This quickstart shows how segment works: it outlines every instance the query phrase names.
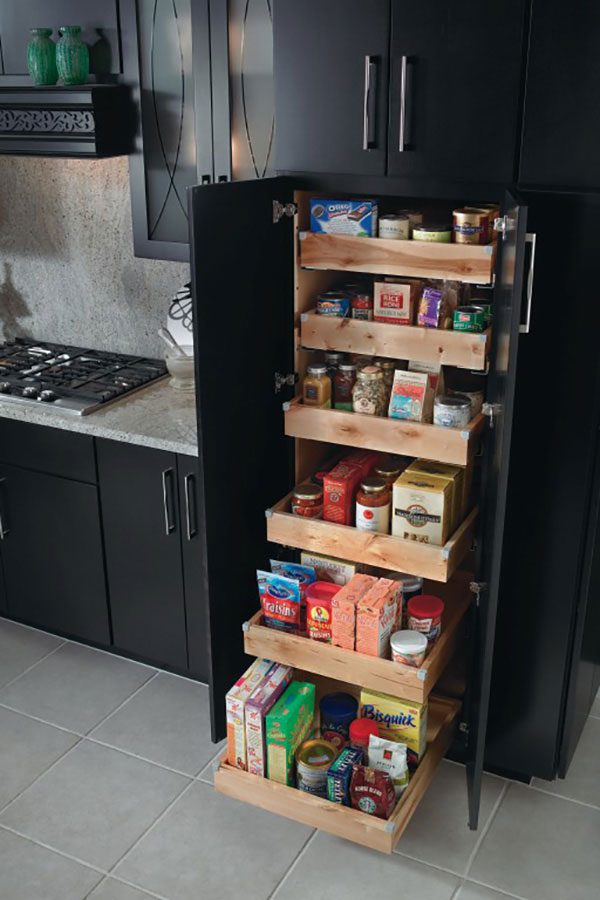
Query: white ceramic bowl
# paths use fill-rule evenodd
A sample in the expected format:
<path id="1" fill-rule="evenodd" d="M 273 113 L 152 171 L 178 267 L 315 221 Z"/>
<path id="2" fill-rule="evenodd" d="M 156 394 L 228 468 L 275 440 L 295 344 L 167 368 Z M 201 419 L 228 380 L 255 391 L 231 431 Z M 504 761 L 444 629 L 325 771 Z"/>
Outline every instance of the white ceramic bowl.
<path id="1" fill-rule="evenodd" d="M 195 387 L 193 346 L 186 345 L 182 345 L 182 347 L 188 355 L 186 357 L 178 356 L 168 350 L 165 355 L 166 363 L 168 370 L 171 375 L 170 384 L 174 389 L 185 391 L 193 391 Z"/>

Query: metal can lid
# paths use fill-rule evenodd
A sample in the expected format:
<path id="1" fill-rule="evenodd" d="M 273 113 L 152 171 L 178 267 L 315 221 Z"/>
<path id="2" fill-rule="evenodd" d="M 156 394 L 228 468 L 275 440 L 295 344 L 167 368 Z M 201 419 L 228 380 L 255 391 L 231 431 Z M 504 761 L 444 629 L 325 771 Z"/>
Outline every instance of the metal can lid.
<path id="1" fill-rule="evenodd" d="M 323 497 L 323 489 L 318 485 L 307 483 L 294 487 L 294 496 L 298 499 L 315 500 Z"/>
<path id="2" fill-rule="evenodd" d="M 317 297 L 317 301 L 320 300 L 334 300 L 341 299 L 345 300 L 349 298 L 349 294 L 344 290 L 331 290 L 319 294 Z"/>
<path id="3" fill-rule="evenodd" d="M 376 476 L 371 476 L 362 480 L 360 484 L 362 489 L 367 493 L 378 493 L 386 489 L 386 482 L 382 477 Z"/>
<path id="4" fill-rule="evenodd" d="M 317 375 L 319 376 L 327 374 L 327 367 L 321 364 L 319 365 L 310 365 L 306 368 L 309 375 Z"/>
<path id="5" fill-rule="evenodd" d="M 376 466 L 374 470 L 376 474 L 381 477 L 388 477 L 398 475 L 402 470 L 402 466 L 397 463 L 391 461 L 387 462 L 383 461 Z"/>
<path id="6" fill-rule="evenodd" d="M 338 366 L 340 371 L 349 372 L 355 372 L 357 367 L 355 364 L 351 363 L 342 363 Z"/>
<path id="7" fill-rule="evenodd" d="M 372 380 L 383 379 L 383 373 L 379 367 L 373 366 L 365 366 L 359 373 L 359 377 L 368 380 Z"/>
<path id="8" fill-rule="evenodd" d="M 439 232 L 452 231 L 452 225 L 448 223 L 443 223 L 439 224 L 415 225 L 413 231 L 432 232 Z"/>
<path id="9" fill-rule="evenodd" d="M 398 213 L 396 214 L 387 214 L 380 217 L 379 221 L 408 221 L 409 217 L 406 213 Z"/>
<path id="10" fill-rule="evenodd" d="M 314 739 L 305 742 L 298 747 L 295 754 L 296 758 L 296 762 L 315 770 L 328 769 L 332 762 L 336 759 L 338 752 L 336 748 L 331 742 L 321 739 Z"/>
<path id="11" fill-rule="evenodd" d="M 471 314 L 482 313 L 486 313 L 483 307 L 476 305 L 472 304 L 468 305 L 460 306 L 455 309 L 455 313 Z"/>
<path id="12" fill-rule="evenodd" d="M 434 401 L 435 407 L 444 407 L 456 409 L 461 409 L 470 407 L 471 401 L 469 397 L 464 394 L 457 393 L 450 396 L 449 395 L 437 396 Z"/>

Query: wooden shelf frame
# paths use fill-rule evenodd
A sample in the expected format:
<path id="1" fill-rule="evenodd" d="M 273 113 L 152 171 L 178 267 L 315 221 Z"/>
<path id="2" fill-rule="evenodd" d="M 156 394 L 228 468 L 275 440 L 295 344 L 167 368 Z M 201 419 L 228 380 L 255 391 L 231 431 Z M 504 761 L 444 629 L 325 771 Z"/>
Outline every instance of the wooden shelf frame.
<path id="1" fill-rule="evenodd" d="M 411 360 L 454 366 L 482 372 L 486 369 L 491 328 L 481 333 L 464 332 L 404 325 L 398 325 L 379 322 L 319 315 L 313 309 L 300 314 L 299 339 L 301 347 L 312 350 L 351 352 L 396 359 Z"/>
<path id="2" fill-rule="evenodd" d="M 481 413 L 462 429 L 455 429 L 385 417 L 377 417 L 343 410 L 323 409 L 304 405 L 300 397 L 283 404 L 285 435 L 295 438 L 329 443 L 421 458 L 462 466 L 468 465 L 475 453 L 479 438 L 487 420 Z"/>
<path id="3" fill-rule="evenodd" d="M 216 790 L 228 796 L 384 853 L 391 854 L 431 782 L 438 766 L 451 743 L 461 702 L 431 695 L 429 707 L 427 737 L 427 750 L 408 787 L 388 820 L 379 819 L 353 809 L 246 772 L 230 766 L 226 761 L 226 754 L 222 757 L 214 779 Z"/>
<path id="4" fill-rule="evenodd" d="M 309 231 L 299 231 L 300 264 L 304 268 L 368 273 L 376 275 L 391 275 L 460 281 L 465 283 L 492 284 L 496 258 L 496 242 L 483 246 L 469 244 L 424 242 L 313 233 Z"/>
<path id="5" fill-rule="evenodd" d="M 295 548 L 316 552 L 342 559 L 351 559 L 357 562 L 423 577 L 434 581 L 447 582 L 457 569 L 472 546 L 478 510 L 474 508 L 444 546 L 439 546 L 403 539 L 390 535 L 360 531 L 354 527 L 295 515 L 290 512 L 292 492 L 266 511 L 267 525 L 267 539 L 272 542 Z"/>

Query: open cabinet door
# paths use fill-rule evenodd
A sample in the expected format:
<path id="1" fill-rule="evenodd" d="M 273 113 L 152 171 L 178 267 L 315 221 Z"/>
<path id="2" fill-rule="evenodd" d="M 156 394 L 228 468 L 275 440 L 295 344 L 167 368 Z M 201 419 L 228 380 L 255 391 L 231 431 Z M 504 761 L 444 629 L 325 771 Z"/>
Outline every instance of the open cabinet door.
<path id="1" fill-rule="evenodd" d="M 484 408 L 490 420 L 484 439 L 482 472 L 481 525 L 478 540 L 478 581 L 473 586 L 476 590 L 474 670 L 471 681 L 467 770 L 470 828 L 477 829 L 489 701 L 501 564 L 511 441 L 511 436 L 523 289 L 523 275 L 526 240 L 527 208 L 512 194 L 507 191 L 503 205 L 504 231 L 498 237 L 498 271 L 493 302 L 493 329 L 487 392 L 487 404 Z"/>
<path id="2" fill-rule="evenodd" d="M 292 391 L 275 392 L 275 373 L 293 373 L 293 220 L 285 214 L 275 223 L 274 202 L 285 204 L 292 200 L 291 184 L 285 177 L 196 187 L 189 190 L 191 256 L 201 492 L 199 498 L 204 550 L 203 598 L 197 601 L 207 603 L 212 736 L 215 741 L 225 737 L 225 694 L 250 662 L 243 652 L 242 624 L 257 609 L 256 569 L 268 565 L 264 509 L 273 497 L 285 495 L 293 481 L 291 443 L 284 438 L 282 403 Z"/>

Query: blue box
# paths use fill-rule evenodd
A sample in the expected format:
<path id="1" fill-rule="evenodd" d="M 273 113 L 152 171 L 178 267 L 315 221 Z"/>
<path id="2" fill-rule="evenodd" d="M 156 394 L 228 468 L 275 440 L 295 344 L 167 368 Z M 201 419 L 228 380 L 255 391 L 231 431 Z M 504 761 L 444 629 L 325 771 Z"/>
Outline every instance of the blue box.
<path id="1" fill-rule="evenodd" d="M 352 747 L 346 747 L 328 769 L 327 776 L 327 797 L 330 801 L 349 806 L 350 802 L 349 791 L 354 765 L 363 763 L 364 753 L 363 749 Z"/>
<path id="2" fill-rule="evenodd" d="M 378 207 L 377 202 L 372 200 L 340 200 L 312 198 L 310 202 L 311 218 L 311 231 L 315 233 L 360 236 L 377 237 Z"/>

